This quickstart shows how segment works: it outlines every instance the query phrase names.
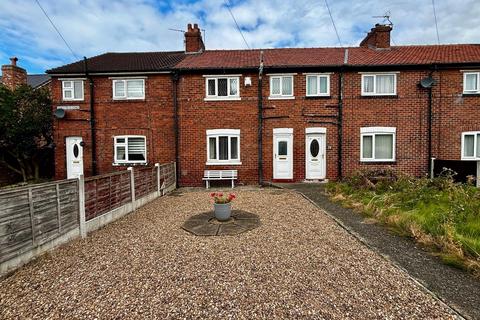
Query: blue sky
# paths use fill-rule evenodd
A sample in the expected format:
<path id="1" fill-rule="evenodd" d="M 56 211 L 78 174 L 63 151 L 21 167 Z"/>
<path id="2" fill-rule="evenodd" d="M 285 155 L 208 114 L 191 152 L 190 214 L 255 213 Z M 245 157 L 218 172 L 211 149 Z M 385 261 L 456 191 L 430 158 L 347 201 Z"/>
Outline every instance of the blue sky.
<path id="1" fill-rule="evenodd" d="M 207 49 L 245 48 L 246 46 L 236 28 L 223 0 L 175 1 L 134 0 L 39 0 L 42 5 L 72 48 L 76 57 L 91 56 L 107 52 L 183 50 L 183 34 L 168 29 L 185 29 L 188 23 L 198 23 L 205 31 Z M 324 0 L 230 0 L 232 11 L 244 33 L 249 46 L 253 48 L 339 46 Z M 31 73 L 41 73 L 47 69 L 75 61 L 74 57 L 50 24 L 34 0 L 0 0 L 0 64 L 8 63 L 10 55 L 20 58 L 19 64 Z M 416 44 L 436 44 L 437 40 L 431 0 L 392 0 L 376 1 L 328 0 L 343 45 L 357 45 L 372 26 L 383 19 L 372 16 L 380 16 L 389 10 L 394 26 L 392 36 L 395 45 Z M 449 0 L 435 0 L 441 43 L 480 43 L 480 1 L 474 0 Z"/>

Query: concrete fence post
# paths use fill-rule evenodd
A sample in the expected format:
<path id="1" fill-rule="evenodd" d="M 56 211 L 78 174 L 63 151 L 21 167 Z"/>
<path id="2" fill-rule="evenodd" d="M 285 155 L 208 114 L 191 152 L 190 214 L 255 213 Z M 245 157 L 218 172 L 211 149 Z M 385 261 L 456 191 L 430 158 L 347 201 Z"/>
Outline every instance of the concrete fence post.
<path id="1" fill-rule="evenodd" d="M 177 173 L 176 162 L 173 162 L 174 170 L 173 168 L 174 174 L 174 189 L 178 188 L 177 187 Z"/>
<path id="2" fill-rule="evenodd" d="M 160 165 L 159 163 L 155 163 L 155 165 L 157 176 L 157 197 L 159 197 L 161 195 L 160 190 L 161 192 L 160 177 Z"/>
<path id="3" fill-rule="evenodd" d="M 477 161 L 476 179 L 476 187 L 480 188 L 480 161 Z"/>
<path id="4" fill-rule="evenodd" d="M 131 193 L 132 207 L 132 211 L 135 211 L 136 209 L 135 189 L 134 172 L 134 171 L 133 167 L 129 167 L 126 169 L 130 171 L 130 187 Z"/>
<path id="5" fill-rule="evenodd" d="M 78 182 L 79 202 L 79 222 L 80 234 L 82 238 L 85 238 L 87 234 L 86 229 L 86 224 L 85 203 L 85 183 L 84 176 L 82 173 L 78 178 Z"/>

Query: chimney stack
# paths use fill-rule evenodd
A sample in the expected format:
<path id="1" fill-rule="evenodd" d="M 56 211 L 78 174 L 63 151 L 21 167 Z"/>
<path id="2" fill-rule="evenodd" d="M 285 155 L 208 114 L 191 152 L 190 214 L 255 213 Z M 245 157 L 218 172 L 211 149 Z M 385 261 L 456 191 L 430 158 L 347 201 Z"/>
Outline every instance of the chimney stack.
<path id="1" fill-rule="evenodd" d="M 198 24 L 194 24 L 192 28 L 192 24 L 188 24 L 187 29 L 185 33 L 185 53 L 189 54 L 190 53 L 200 53 L 204 51 L 205 47 L 202 38 L 201 32 L 198 26 Z"/>
<path id="2" fill-rule="evenodd" d="M 392 25 L 386 25 L 376 24 L 362 41 L 359 46 L 362 47 L 376 49 L 390 49 L 390 33 L 392 29 Z"/>
<path id="3" fill-rule="evenodd" d="M 16 88 L 21 85 L 27 84 L 27 74 L 26 70 L 16 65 L 19 58 L 13 57 L 10 58 L 11 64 L 7 65 L 2 65 L 1 69 L 2 75 L 1 82 L 7 87 L 12 90 Z"/>

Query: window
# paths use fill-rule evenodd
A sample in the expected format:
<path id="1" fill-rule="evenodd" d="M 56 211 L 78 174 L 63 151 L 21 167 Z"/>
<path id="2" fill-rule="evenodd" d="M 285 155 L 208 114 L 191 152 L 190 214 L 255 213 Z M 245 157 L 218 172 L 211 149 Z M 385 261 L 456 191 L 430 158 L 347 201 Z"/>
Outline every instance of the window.
<path id="1" fill-rule="evenodd" d="M 465 72 L 463 75 L 464 79 L 463 84 L 463 93 L 466 94 L 475 94 L 480 93 L 480 87 L 479 83 L 480 79 L 480 72 Z"/>
<path id="2" fill-rule="evenodd" d="M 397 76 L 394 72 L 389 74 L 362 74 L 362 95 L 367 96 L 373 96 L 378 95 L 382 96 L 387 95 L 396 95 L 396 88 Z"/>
<path id="3" fill-rule="evenodd" d="M 273 99 L 278 98 L 276 99 L 294 98 L 293 93 L 293 75 L 271 75 L 270 78 L 270 96 L 269 98 Z"/>
<path id="4" fill-rule="evenodd" d="M 236 100 L 240 99 L 239 86 L 240 80 L 240 76 L 231 77 L 212 77 L 208 76 L 210 77 L 206 77 L 206 100 Z"/>
<path id="5" fill-rule="evenodd" d="M 145 79 L 119 79 L 117 80 L 113 80 L 113 99 L 145 99 Z"/>
<path id="6" fill-rule="evenodd" d="M 361 140 L 360 144 L 361 154 L 361 161 L 370 162 L 395 161 L 395 138 L 396 128 L 386 127 L 368 127 L 366 128 L 361 128 Z"/>
<path id="7" fill-rule="evenodd" d="M 75 101 L 75 100 L 79 101 L 84 100 L 84 91 L 83 80 L 63 80 L 62 82 L 62 86 L 63 100 L 68 101 Z"/>
<path id="8" fill-rule="evenodd" d="M 476 131 L 478 132 L 466 132 L 462 133 L 462 154 L 461 159 L 464 160 L 480 160 L 480 131 Z"/>
<path id="9" fill-rule="evenodd" d="M 114 139 L 114 161 L 116 164 L 127 163 L 147 163 L 146 158 L 146 140 L 145 136 L 115 136 Z"/>
<path id="10" fill-rule="evenodd" d="M 306 78 L 306 95 L 309 96 L 329 96 L 330 94 L 330 75 L 307 75 Z"/>
<path id="11" fill-rule="evenodd" d="M 216 129 L 214 130 L 207 130 L 207 164 L 241 164 L 240 159 L 240 130 L 234 129 Z"/>

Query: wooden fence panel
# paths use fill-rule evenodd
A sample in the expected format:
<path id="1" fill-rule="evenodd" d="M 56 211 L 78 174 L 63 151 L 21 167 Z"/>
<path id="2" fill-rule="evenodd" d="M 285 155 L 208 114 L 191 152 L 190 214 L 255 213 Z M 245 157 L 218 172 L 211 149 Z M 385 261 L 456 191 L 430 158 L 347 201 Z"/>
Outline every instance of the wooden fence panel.
<path id="1" fill-rule="evenodd" d="M 135 187 L 135 198 L 138 199 L 150 193 L 157 191 L 157 167 L 143 167 L 134 169 Z"/>
<path id="2" fill-rule="evenodd" d="M 78 180 L 64 180 L 59 181 L 11 189 L 0 192 L 0 262 L 6 261 L 58 237 L 77 227 L 79 223 L 78 196 Z"/>
<path id="3" fill-rule="evenodd" d="M 130 182 L 130 171 L 122 171 L 99 176 L 89 177 L 85 179 L 85 212 L 87 221 L 121 206 L 131 201 Z"/>

